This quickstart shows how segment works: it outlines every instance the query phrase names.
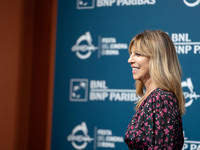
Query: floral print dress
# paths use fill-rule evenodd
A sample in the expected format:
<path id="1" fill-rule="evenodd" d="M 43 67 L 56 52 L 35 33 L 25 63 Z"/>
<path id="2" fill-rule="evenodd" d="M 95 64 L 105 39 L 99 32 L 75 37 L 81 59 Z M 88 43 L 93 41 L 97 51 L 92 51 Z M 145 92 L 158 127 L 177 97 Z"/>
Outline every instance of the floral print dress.
<path id="1" fill-rule="evenodd" d="M 180 114 L 178 106 L 178 102 L 174 94 L 170 92 L 157 88 L 149 94 L 147 98 L 143 102 L 140 107 L 136 112 L 128 126 L 125 135 L 125 141 L 129 148 L 129 150 L 138 150 L 142 149 L 153 150 L 181 150 L 183 146 L 184 140 L 182 122 L 181 114 Z"/>

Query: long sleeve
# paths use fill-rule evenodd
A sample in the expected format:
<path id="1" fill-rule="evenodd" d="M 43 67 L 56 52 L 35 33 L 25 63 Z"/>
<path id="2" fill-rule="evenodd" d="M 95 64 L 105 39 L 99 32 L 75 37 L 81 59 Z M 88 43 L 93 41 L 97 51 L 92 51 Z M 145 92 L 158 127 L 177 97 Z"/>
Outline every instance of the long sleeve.
<path id="1" fill-rule="evenodd" d="M 178 107 L 177 98 L 176 100 L 175 96 L 171 93 L 168 94 L 160 92 L 162 93 L 157 93 L 157 95 L 153 95 L 148 101 L 146 106 L 144 108 L 145 119 L 146 121 L 144 125 L 145 132 L 147 133 L 146 136 L 147 145 L 149 145 L 148 149 L 150 150 L 153 149 L 157 150 L 158 149 L 166 149 L 168 150 L 176 148 L 177 149 L 181 149 L 183 145 L 183 140 L 184 140 L 183 136 L 182 127 L 182 122 Z"/>
<path id="2" fill-rule="evenodd" d="M 158 88 L 147 97 L 141 105 L 138 111 L 136 112 L 128 126 L 127 131 L 125 136 L 125 140 L 130 150 L 139 149 L 158 150 L 162 150 L 167 149 L 165 150 L 176 149 L 181 150 L 184 142 L 182 123 L 182 119 L 178 107 L 178 103 L 176 97 L 171 93 Z"/>

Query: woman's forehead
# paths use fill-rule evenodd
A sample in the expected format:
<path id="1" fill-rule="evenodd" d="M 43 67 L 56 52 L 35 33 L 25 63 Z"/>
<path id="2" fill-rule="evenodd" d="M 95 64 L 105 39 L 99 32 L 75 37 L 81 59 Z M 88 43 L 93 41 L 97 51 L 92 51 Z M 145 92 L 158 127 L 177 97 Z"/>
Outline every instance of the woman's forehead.
<path id="1" fill-rule="evenodd" d="M 131 48 L 131 52 L 141 52 L 141 50 L 140 50 L 133 45 Z"/>

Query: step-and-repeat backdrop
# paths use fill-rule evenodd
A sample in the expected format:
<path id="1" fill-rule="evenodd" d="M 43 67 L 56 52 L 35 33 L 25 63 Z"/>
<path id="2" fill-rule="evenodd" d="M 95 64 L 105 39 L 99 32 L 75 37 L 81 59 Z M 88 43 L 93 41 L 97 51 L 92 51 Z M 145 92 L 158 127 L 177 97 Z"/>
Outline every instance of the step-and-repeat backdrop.
<path id="1" fill-rule="evenodd" d="M 161 29 L 168 33 L 174 42 L 183 72 L 182 86 L 186 100 L 186 113 L 183 117 L 183 123 L 185 139 L 184 149 L 188 149 L 195 150 L 200 149 L 200 0 L 58 0 L 58 9 L 57 24 L 55 81 L 54 92 L 53 118 L 52 139 L 51 150 L 124 150 L 128 149 L 124 141 L 124 136 L 127 126 L 135 112 L 134 109 L 135 103 L 138 99 L 135 94 L 135 88 L 130 66 L 127 62 L 129 57 L 128 50 L 128 46 L 131 39 L 137 34 L 147 29 Z"/>

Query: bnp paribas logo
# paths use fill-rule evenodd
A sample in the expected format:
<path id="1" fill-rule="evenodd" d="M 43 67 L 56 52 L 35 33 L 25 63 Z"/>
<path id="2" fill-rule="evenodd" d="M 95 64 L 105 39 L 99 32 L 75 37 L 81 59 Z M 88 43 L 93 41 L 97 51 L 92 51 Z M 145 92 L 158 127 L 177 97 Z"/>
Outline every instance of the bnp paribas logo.
<path id="1" fill-rule="evenodd" d="M 189 7 L 194 7 L 200 4 L 200 0 L 183 0 L 183 1 L 185 4 L 186 5 Z"/>
<path id="2" fill-rule="evenodd" d="M 77 0 L 77 9 L 93 9 L 95 6 L 95 0 Z"/>
<path id="3" fill-rule="evenodd" d="M 88 89 L 88 79 L 71 79 L 70 84 L 70 101 L 75 102 L 86 102 L 88 98 L 87 99 Z"/>

